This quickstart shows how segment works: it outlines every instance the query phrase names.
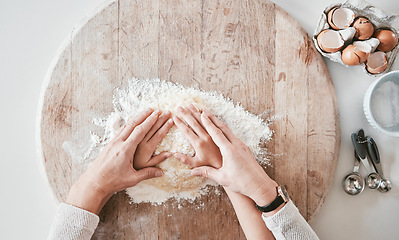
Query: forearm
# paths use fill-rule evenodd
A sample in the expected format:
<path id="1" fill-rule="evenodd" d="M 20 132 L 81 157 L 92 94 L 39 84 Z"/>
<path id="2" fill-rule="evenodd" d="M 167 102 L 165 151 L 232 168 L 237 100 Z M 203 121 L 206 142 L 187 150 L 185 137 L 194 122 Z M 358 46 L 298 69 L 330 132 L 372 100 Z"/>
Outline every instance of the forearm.
<path id="1" fill-rule="evenodd" d="M 266 226 L 262 218 L 261 213 L 255 206 L 254 201 L 248 197 L 243 195 L 239 193 L 234 192 L 225 188 L 225 190 L 233 206 L 241 226 L 247 239 L 251 240 L 252 239 L 274 239 L 273 235 Z"/>
<path id="2" fill-rule="evenodd" d="M 66 203 L 85 210 L 98 215 L 102 208 L 112 195 L 113 194 L 106 193 L 84 174 L 83 174 L 76 183 L 72 186 L 70 190 L 67 198 Z"/>

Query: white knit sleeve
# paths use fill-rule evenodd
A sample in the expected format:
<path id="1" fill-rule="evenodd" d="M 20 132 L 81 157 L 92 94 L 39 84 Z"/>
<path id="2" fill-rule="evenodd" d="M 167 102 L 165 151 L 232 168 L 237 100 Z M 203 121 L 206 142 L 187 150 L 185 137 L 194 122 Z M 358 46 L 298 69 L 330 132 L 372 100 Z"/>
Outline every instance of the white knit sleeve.
<path id="1" fill-rule="evenodd" d="M 63 203 L 61 203 L 57 210 L 48 238 L 48 240 L 83 240 L 90 239 L 94 232 L 97 226 L 99 221 L 99 217 L 92 213 L 74 206 Z"/>
<path id="2" fill-rule="evenodd" d="M 290 200 L 286 205 L 275 214 L 270 217 L 264 217 L 262 214 L 262 217 L 266 225 L 273 234 L 276 240 L 314 240 L 319 239 L 313 230 L 310 226 L 302 216 L 296 206 Z"/>

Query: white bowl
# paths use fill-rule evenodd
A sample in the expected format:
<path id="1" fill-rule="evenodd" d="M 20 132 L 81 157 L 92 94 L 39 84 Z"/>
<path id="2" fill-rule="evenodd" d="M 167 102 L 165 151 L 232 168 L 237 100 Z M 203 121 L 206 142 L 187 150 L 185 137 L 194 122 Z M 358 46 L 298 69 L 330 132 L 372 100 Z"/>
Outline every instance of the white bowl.
<path id="1" fill-rule="evenodd" d="M 390 136 L 399 137 L 399 71 L 392 71 L 382 76 L 370 85 L 370 86 L 366 92 L 363 103 L 363 109 L 366 117 L 369 122 L 373 127 Z"/>

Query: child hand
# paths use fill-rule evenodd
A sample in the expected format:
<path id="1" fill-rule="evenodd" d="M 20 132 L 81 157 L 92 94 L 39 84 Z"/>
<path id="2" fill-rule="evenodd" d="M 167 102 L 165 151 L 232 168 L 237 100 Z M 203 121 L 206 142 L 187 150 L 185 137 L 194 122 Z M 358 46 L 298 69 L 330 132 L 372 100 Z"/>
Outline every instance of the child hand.
<path id="1" fill-rule="evenodd" d="M 167 152 L 163 152 L 153 157 L 152 156 L 156 148 L 159 143 L 165 136 L 169 130 L 173 125 L 173 120 L 168 118 L 171 116 L 169 111 L 161 114 L 156 122 L 137 147 L 136 151 L 134 155 L 134 159 L 133 163 L 134 169 L 138 170 L 147 167 L 154 166 L 159 163 L 163 161 L 173 155 Z"/>
<path id="2" fill-rule="evenodd" d="M 220 168 L 222 165 L 222 156 L 218 147 L 213 141 L 209 134 L 207 133 L 202 124 L 200 112 L 192 105 L 189 106 L 189 112 L 187 109 L 180 107 L 178 109 L 178 116 L 175 116 L 173 119 L 176 125 L 189 141 L 195 150 L 195 156 L 191 157 L 184 154 L 178 153 L 173 154 L 177 159 L 186 164 L 193 167 L 204 166 L 211 166 L 215 168 Z M 185 121 L 187 125 L 184 123 Z"/>

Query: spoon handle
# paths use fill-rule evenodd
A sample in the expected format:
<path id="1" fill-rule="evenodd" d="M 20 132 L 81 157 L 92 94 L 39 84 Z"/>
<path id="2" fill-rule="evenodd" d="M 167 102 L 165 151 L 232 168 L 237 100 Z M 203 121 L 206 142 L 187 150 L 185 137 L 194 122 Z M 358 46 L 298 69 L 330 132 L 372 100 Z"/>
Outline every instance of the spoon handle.
<path id="1" fill-rule="evenodd" d="M 361 128 L 358 132 L 359 133 L 353 133 L 351 136 L 352 142 L 355 149 L 355 157 L 361 161 L 364 166 L 366 170 L 369 174 L 373 172 L 374 172 L 374 168 L 370 163 L 367 157 L 366 147 L 365 142 L 364 132 Z"/>
<path id="2" fill-rule="evenodd" d="M 357 173 L 359 172 L 360 164 L 360 159 L 356 152 L 356 150 L 354 151 L 355 159 L 353 172 Z"/>
<path id="3" fill-rule="evenodd" d="M 355 133 L 354 132 L 351 136 L 351 138 L 353 145 L 355 149 L 356 154 L 358 155 L 360 159 L 362 159 L 366 158 L 366 150 L 363 142 L 361 136 Z"/>
<path id="4" fill-rule="evenodd" d="M 373 139 L 374 138 L 368 137 L 367 140 L 367 153 L 372 163 L 378 174 L 382 177 L 383 177 L 383 173 L 380 161 L 380 157 L 377 145 Z"/>

